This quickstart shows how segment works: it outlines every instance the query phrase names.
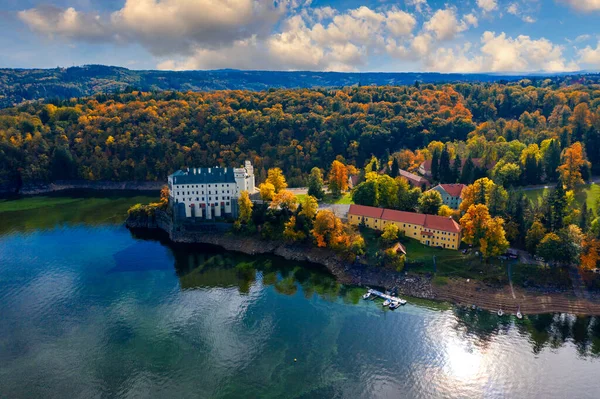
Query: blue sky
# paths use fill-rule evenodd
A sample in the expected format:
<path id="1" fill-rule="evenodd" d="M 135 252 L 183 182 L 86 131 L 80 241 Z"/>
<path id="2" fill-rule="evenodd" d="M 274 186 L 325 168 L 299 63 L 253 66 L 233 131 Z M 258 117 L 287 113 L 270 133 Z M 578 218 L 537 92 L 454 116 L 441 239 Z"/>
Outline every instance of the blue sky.
<path id="1" fill-rule="evenodd" d="M 500 72 L 600 70 L 600 0 L 462 0 L 451 2 L 432 0 L 369 1 L 347 0 L 65 0 L 44 1 L 24 0 L 0 0 L 0 20 L 5 28 L 0 39 L 0 67 L 54 67 L 96 63 L 122 66 L 134 69 L 206 69 L 227 68 L 281 70 L 391 71 Z"/>

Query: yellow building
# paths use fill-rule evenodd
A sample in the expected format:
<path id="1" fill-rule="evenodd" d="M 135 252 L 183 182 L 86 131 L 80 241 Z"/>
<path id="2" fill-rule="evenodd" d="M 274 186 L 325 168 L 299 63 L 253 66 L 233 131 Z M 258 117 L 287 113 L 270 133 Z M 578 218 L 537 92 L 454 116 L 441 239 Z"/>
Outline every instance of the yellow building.
<path id="1" fill-rule="evenodd" d="M 459 248 L 461 240 L 461 229 L 459 224 L 451 218 L 433 215 L 429 215 L 372 207 L 357 205 L 351 205 L 349 210 L 348 217 L 349 223 L 355 225 L 359 225 L 363 224 L 371 229 L 382 230 L 387 224 L 392 223 L 398 226 L 400 230 L 408 237 L 418 240 L 425 245 L 457 250 Z"/>

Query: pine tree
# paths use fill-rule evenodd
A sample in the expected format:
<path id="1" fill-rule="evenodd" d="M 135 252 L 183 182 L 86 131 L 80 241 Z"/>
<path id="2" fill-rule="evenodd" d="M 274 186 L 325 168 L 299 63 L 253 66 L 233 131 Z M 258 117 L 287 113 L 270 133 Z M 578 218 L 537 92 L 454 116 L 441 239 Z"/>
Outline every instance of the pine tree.
<path id="1" fill-rule="evenodd" d="M 449 183 L 451 180 L 451 174 L 452 172 L 450 168 L 450 156 L 446 146 L 445 146 L 440 155 L 438 171 L 440 180 L 443 183 Z"/>
<path id="2" fill-rule="evenodd" d="M 470 184 L 474 182 L 475 166 L 470 156 L 469 156 L 463 167 L 462 172 L 460 178 L 460 183 L 466 184 Z"/>
<path id="3" fill-rule="evenodd" d="M 562 180 L 560 178 L 557 185 L 552 194 L 550 199 L 551 223 L 551 227 L 553 231 L 555 231 L 563 227 L 563 221 L 566 214 L 567 200 Z"/>
<path id="4" fill-rule="evenodd" d="M 454 160 L 452 168 L 452 179 L 451 183 L 456 183 L 459 179 L 460 178 L 461 160 L 458 154 L 457 154 Z"/>
<path id="5" fill-rule="evenodd" d="M 399 174 L 399 165 L 398 161 L 396 157 L 394 157 L 392 163 L 391 167 L 390 176 L 393 178 L 397 177 Z"/>
<path id="6" fill-rule="evenodd" d="M 589 228 L 591 223 L 592 213 L 588 210 L 587 203 L 584 201 L 581 211 L 580 216 L 579 222 L 579 226 L 583 232 L 586 232 Z"/>
<path id="7" fill-rule="evenodd" d="M 556 181 L 558 177 L 557 169 L 560 165 L 561 157 L 561 151 L 560 144 L 557 139 L 553 139 L 548 149 L 544 155 L 544 170 L 546 177 L 548 181 Z"/>
<path id="8" fill-rule="evenodd" d="M 432 177 L 434 181 L 439 181 L 440 179 L 440 173 L 439 165 L 440 155 L 439 151 L 434 151 L 432 157 L 431 169 Z"/>

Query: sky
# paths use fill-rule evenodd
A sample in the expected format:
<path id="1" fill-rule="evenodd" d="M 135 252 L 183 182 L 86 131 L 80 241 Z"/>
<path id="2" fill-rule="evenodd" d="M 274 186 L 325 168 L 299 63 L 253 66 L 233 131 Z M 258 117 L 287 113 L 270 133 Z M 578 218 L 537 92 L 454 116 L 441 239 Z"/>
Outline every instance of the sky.
<path id="1" fill-rule="evenodd" d="M 503 72 L 558 72 L 600 69 L 600 0 L 468 0 L 448 1 L 426 0 L 188 0 L 0 0 L 0 22 L 4 29 L 0 41 L 0 67 L 48 68 L 90 64 L 116 65 L 134 69 L 188 70 L 228 68 L 258 70 L 367 71 Z"/>

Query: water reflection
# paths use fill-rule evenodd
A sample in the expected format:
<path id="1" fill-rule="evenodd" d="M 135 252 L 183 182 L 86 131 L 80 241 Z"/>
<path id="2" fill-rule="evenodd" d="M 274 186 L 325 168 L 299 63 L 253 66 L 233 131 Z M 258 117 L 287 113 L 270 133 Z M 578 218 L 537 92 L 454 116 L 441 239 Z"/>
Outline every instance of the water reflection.
<path id="1" fill-rule="evenodd" d="M 170 241 L 166 234 L 154 232 L 132 231 L 131 233 L 134 238 L 142 240 L 158 241 L 168 248 L 173 258 L 173 266 L 179 279 L 181 289 L 218 288 L 236 287 L 239 293 L 248 294 L 252 286 L 258 282 L 265 286 L 272 286 L 277 293 L 290 296 L 294 295 L 301 291 L 305 298 L 310 298 L 316 295 L 325 300 L 332 301 L 342 298 L 345 302 L 357 304 L 362 296 L 364 289 L 357 287 L 350 287 L 339 284 L 336 280 L 324 267 L 310 263 L 285 261 L 281 258 L 273 256 L 250 256 L 237 253 L 227 252 L 213 246 L 201 245 L 175 244 Z"/>
<path id="2" fill-rule="evenodd" d="M 70 190 L 41 196 L 12 199 L 0 199 L 0 235 L 5 235 L 11 233 L 26 233 L 68 226 L 86 226 L 117 225 L 123 223 L 126 217 L 128 208 L 137 203 L 145 203 L 156 201 L 159 193 L 152 193 L 121 191 Z"/>
<path id="3" fill-rule="evenodd" d="M 576 347 L 579 356 L 586 357 L 600 357 L 600 317 L 580 316 L 565 314 L 552 314 L 530 315 L 521 320 L 507 316 L 499 317 L 494 313 L 469 309 L 457 306 L 453 311 L 457 322 L 454 328 L 466 337 L 475 337 L 478 345 L 485 347 L 490 343 L 500 334 L 506 334 L 514 326 L 522 336 L 526 336 L 531 344 L 533 353 L 538 355 L 545 349 L 555 350 L 571 343 Z"/>

